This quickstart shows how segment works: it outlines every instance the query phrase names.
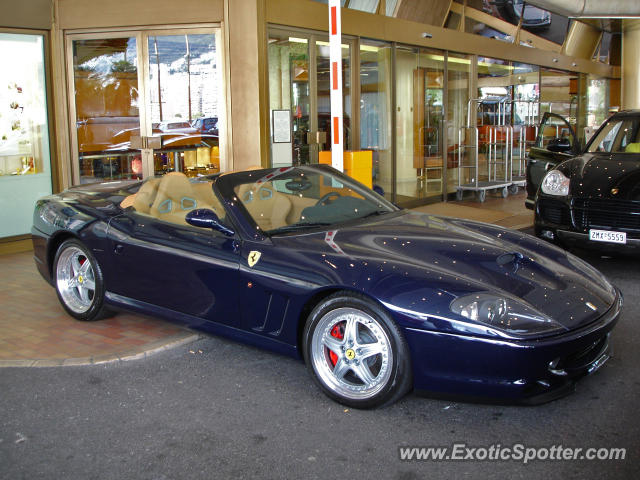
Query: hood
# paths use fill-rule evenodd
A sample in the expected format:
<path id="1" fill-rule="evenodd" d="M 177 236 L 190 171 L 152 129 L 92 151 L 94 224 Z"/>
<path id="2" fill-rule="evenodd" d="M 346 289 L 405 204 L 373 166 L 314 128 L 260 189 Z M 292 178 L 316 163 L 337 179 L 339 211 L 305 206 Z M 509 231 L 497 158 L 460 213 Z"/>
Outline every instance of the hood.
<path id="1" fill-rule="evenodd" d="M 335 272 L 351 272 L 354 267 L 362 270 L 357 288 L 385 303 L 401 309 L 415 310 L 421 301 L 429 305 L 429 313 L 451 316 L 449 305 L 455 298 L 477 292 L 488 292 L 515 299 L 559 322 L 568 331 L 595 320 L 609 309 L 615 300 L 615 290 L 599 272 L 581 260 L 535 237 L 487 224 L 405 211 L 398 214 L 388 214 L 372 222 L 339 228 L 335 231 L 274 238 L 274 243 L 293 250 L 319 253 Z"/>
<path id="2" fill-rule="evenodd" d="M 600 198 L 633 201 L 640 201 L 640 154 L 628 154 L 623 153 L 613 154 L 591 153 L 573 159 L 562 166 L 563 173 L 571 178 L 570 192 L 573 197 L 579 197 Z"/>

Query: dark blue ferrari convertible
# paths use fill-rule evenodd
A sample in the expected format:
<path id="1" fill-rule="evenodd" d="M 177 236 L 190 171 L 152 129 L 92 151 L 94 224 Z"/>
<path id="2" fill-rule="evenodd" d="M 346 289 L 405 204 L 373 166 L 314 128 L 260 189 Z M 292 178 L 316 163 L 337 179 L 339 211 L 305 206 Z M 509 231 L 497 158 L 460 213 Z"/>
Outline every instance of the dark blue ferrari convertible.
<path id="1" fill-rule="evenodd" d="M 399 209 L 374 192 L 326 165 L 244 171 L 191 179 L 178 172 L 140 182 L 119 182 L 79 186 L 40 200 L 35 207 L 33 233 L 36 264 L 44 278 L 54 286 L 65 310 L 79 320 L 95 320 L 119 309 L 167 318 L 196 328 L 304 359 L 315 381 L 326 394 L 345 405 L 366 408 L 392 403 L 412 389 L 438 395 L 532 403 L 550 400 L 571 390 L 576 379 L 598 369 L 609 357 L 609 335 L 621 312 L 621 293 L 590 265 L 561 249 L 526 234 L 476 222 L 432 216 Z"/>

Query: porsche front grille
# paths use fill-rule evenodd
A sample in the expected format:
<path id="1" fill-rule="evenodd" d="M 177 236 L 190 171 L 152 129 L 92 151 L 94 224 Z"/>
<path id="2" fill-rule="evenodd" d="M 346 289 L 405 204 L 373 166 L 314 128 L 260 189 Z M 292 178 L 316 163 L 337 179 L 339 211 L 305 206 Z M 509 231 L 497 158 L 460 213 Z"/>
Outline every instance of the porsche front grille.
<path id="1" fill-rule="evenodd" d="M 620 230 L 640 233 L 640 201 L 635 201 L 600 199 L 576 198 L 573 203 L 574 217 L 577 228 L 587 230 L 585 229 L 602 227 L 615 230 Z"/>

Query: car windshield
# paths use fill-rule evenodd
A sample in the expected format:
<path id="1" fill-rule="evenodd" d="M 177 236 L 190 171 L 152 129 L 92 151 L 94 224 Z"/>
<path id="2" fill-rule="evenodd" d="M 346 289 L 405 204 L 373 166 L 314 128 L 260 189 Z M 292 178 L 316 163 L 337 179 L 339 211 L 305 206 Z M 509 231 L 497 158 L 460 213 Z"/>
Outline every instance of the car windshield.
<path id="1" fill-rule="evenodd" d="M 345 175 L 329 167 L 323 166 L 302 166 L 276 169 L 257 170 L 226 175 L 220 179 L 240 202 L 247 214 L 259 228 L 269 235 L 299 231 L 321 227 L 328 227 L 368 217 L 382 215 L 399 209 L 371 190 L 355 182 Z"/>
<path id="2" fill-rule="evenodd" d="M 640 153 L 640 117 L 625 117 L 609 120 L 605 126 L 597 134 L 588 147 L 588 152 L 623 153 Z"/>

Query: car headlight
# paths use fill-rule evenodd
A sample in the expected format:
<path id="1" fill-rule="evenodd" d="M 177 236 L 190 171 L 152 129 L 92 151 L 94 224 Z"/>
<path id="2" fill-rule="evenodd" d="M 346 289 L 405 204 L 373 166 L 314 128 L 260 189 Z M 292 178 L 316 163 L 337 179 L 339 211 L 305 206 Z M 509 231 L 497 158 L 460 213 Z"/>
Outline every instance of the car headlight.
<path id="1" fill-rule="evenodd" d="M 450 305 L 451 311 L 467 319 L 484 324 L 509 335 L 522 336 L 531 336 L 550 333 L 564 328 L 559 323 L 530 307 L 513 299 L 496 295 L 489 293 L 481 292 L 459 297 L 452 301 Z"/>
<path id="2" fill-rule="evenodd" d="M 560 170 L 552 170 L 547 173 L 542 182 L 541 187 L 542 192 L 549 195 L 566 196 L 569 194 L 569 187 L 570 181 Z"/>

